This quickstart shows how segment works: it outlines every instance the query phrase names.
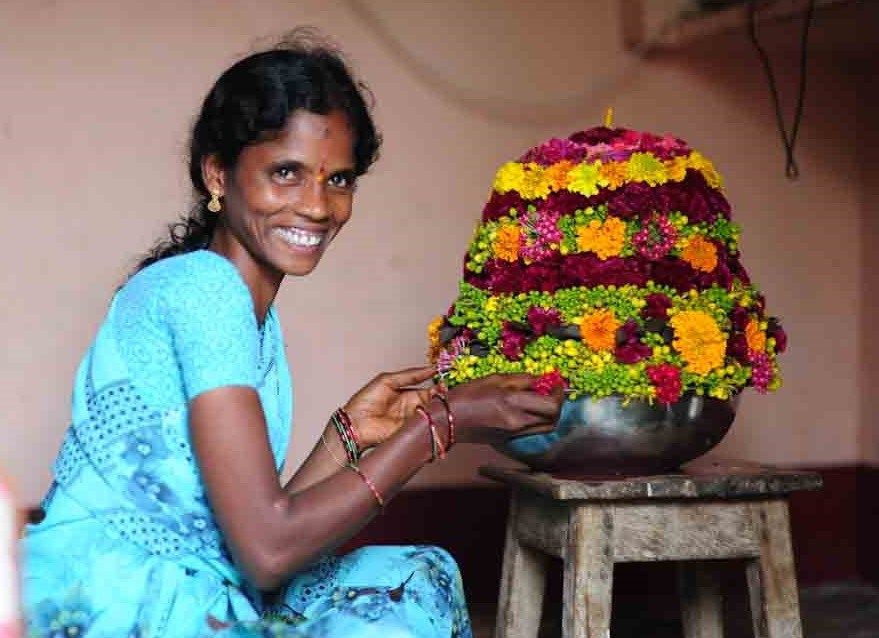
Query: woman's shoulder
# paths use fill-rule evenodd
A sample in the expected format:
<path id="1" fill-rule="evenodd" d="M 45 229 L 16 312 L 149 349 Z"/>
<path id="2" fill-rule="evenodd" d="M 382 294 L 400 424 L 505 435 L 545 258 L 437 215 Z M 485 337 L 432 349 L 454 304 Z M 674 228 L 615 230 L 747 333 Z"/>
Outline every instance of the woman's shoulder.
<path id="1" fill-rule="evenodd" d="M 200 299 L 209 303 L 213 301 L 228 301 L 232 298 L 250 299 L 249 292 L 237 268 L 226 258 L 210 250 L 202 249 L 162 259 L 144 268 L 131 277 L 120 290 L 120 298 L 133 298 L 142 302 L 148 300 L 173 302 L 181 297 L 187 300 Z"/>

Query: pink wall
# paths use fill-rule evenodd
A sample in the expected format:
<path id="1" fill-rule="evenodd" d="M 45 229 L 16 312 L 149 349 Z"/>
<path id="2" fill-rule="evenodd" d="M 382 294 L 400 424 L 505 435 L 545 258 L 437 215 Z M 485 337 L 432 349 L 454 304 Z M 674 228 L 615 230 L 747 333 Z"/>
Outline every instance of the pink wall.
<path id="1" fill-rule="evenodd" d="M 377 116 L 386 138 L 383 158 L 361 187 L 353 220 L 314 276 L 287 283 L 278 300 L 295 377 L 297 403 L 291 462 L 300 462 L 330 412 L 374 373 L 423 361 L 425 324 L 453 299 L 462 256 L 496 166 L 541 139 L 599 123 L 606 103 L 614 104 L 619 124 L 681 135 L 713 159 L 727 179 L 728 193 L 744 231 L 744 261 L 790 332 L 792 348 L 783 360 L 786 388 L 771 397 L 745 397 L 739 420 L 720 450 L 727 455 L 786 464 L 827 464 L 860 461 L 869 430 L 861 426 L 861 382 L 868 375 L 859 359 L 862 298 L 862 200 L 860 133 L 852 124 L 858 108 L 857 79 L 831 45 L 816 53 L 801 140 L 801 181 L 786 182 L 766 89 L 754 57 L 739 37 L 715 37 L 709 47 L 696 47 L 634 66 L 617 48 L 614 4 L 569 2 L 548 13 L 527 2 L 367 3 L 407 48 L 441 74 L 418 79 L 352 9 L 354 2 L 151 2 L 82 0 L 0 4 L 0 23 L 8 36 L 0 41 L 0 77 L 4 78 L 0 133 L 5 152 L 0 155 L 0 231 L 7 244 L 0 257 L 0 292 L 7 308 L 0 318 L 5 356 L 0 362 L 0 405 L 5 418 L 0 428 L 0 463 L 18 478 L 25 501 L 36 502 L 48 483 L 50 465 L 67 422 L 71 377 L 115 287 L 134 259 L 187 203 L 183 153 L 187 129 L 200 99 L 217 73 L 262 37 L 302 23 L 315 24 L 340 40 L 378 98 Z M 490 451 L 460 447 L 447 462 L 424 471 L 417 483 L 472 482 L 476 465 L 496 457 Z M 794 88 L 793 25 L 770 29 L 783 93 L 791 97 Z M 487 97 L 467 105 L 441 97 L 434 89 L 451 80 L 459 97 Z M 826 12 L 819 14 L 816 33 L 838 28 Z"/>

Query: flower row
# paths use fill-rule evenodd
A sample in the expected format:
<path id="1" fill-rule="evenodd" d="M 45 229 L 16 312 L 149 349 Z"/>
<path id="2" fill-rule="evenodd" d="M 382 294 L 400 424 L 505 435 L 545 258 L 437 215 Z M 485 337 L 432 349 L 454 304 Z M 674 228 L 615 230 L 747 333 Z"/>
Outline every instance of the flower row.
<path id="1" fill-rule="evenodd" d="M 755 288 L 739 284 L 731 291 L 715 287 L 699 292 L 693 290 L 683 294 L 651 282 L 643 288 L 632 286 L 563 289 L 553 294 L 537 292 L 498 296 L 462 283 L 461 294 L 448 318 L 434 321 L 429 329 L 432 356 L 450 385 L 497 372 L 559 373 L 573 396 L 588 394 L 597 397 L 613 394 L 671 403 L 686 389 L 724 399 L 749 384 L 763 392 L 781 385 L 775 356 L 786 348 L 786 335 L 776 320 L 763 317 L 763 300 Z"/>
<path id="2" fill-rule="evenodd" d="M 515 211 L 495 221 L 486 222 L 477 228 L 470 246 L 467 270 L 479 274 L 491 258 L 513 263 L 521 259 L 526 265 L 540 261 L 554 254 L 566 255 L 591 252 L 603 261 L 613 257 L 639 257 L 654 261 L 670 256 L 681 258 L 699 271 L 710 273 L 718 266 L 718 244 L 734 253 L 738 246 L 740 233 L 739 226 L 720 216 L 713 223 L 691 223 L 683 213 L 657 214 L 644 218 L 623 219 L 608 213 L 607 205 L 575 211 L 572 215 L 556 216 L 538 213 L 532 205 L 521 217 Z"/>
<path id="3" fill-rule="evenodd" d="M 689 169 L 700 172 L 709 186 L 716 189 L 722 188 L 722 179 L 712 163 L 699 152 L 694 151 L 684 155 L 663 159 L 650 152 L 635 152 L 623 160 L 598 160 L 575 163 L 565 159 L 548 166 L 543 166 L 535 162 L 509 162 L 501 166 L 494 179 L 493 190 L 501 194 L 513 191 L 528 200 L 545 198 L 551 193 L 565 190 L 588 197 L 596 195 L 601 187 L 612 191 L 628 184 L 644 184 L 653 187 L 670 182 L 679 182 L 684 180 Z"/>

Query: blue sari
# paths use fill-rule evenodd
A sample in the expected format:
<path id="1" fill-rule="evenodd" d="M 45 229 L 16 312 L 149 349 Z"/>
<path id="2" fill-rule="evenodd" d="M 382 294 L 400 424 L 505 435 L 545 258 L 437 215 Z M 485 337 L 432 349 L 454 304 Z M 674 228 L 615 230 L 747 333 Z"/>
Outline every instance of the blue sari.
<path id="1" fill-rule="evenodd" d="M 442 549 L 427 546 L 367 547 L 342 557 L 324 556 L 295 576 L 283 590 L 267 599 L 245 580 L 230 556 L 207 499 L 188 433 L 188 403 L 201 392 L 229 384 L 256 388 L 266 417 L 268 436 L 279 475 L 288 445 L 292 412 L 292 388 L 279 321 L 272 307 L 262 326 L 257 325 L 251 296 L 236 267 L 220 255 L 203 250 L 161 260 L 136 274 L 116 294 L 105 319 L 76 373 L 71 423 L 54 466 L 54 481 L 43 503 L 45 520 L 29 527 L 23 543 L 25 608 L 30 635 L 105 638 L 169 636 L 180 638 L 208 636 L 362 636 L 471 637 L 459 573 L 453 559 Z"/>

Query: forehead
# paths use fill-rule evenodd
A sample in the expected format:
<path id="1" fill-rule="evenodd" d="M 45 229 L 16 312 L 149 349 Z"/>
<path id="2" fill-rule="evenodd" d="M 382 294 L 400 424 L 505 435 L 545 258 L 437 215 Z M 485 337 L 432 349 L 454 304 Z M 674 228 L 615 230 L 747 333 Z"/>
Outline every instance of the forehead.
<path id="1" fill-rule="evenodd" d="M 246 153 L 253 159 L 261 159 L 267 161 L 294 160 L 304 164 L 336 170 L 343 168 L 351 168 L 354 162 L 353 153 L 354 135 L 346 115 L 340 111 L 332 111 L 325 115 L 318 114 L 303 110 L 297 110 L 292 113 L 283 129 L 276 135 L 267 140 L 249 146 L 242 152 L 242 156 Z"/>

